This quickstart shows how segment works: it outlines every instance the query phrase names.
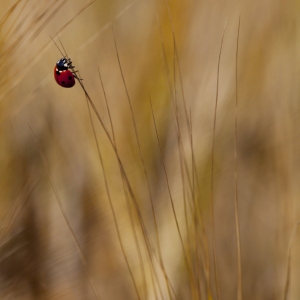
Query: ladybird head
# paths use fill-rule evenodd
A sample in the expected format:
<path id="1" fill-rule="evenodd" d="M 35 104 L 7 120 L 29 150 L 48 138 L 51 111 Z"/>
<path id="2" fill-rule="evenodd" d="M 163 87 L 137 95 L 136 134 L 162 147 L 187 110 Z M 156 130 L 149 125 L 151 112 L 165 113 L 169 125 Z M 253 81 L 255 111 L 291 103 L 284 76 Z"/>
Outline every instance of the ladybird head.
<path id="1" fill-rule="evenodd" d="M 56 66 L 59 72 L 60 71 L 67 70 L 69 68 L 68 61 L 66 58 L 61 58 L 61 59 L 57 61 Z"/>

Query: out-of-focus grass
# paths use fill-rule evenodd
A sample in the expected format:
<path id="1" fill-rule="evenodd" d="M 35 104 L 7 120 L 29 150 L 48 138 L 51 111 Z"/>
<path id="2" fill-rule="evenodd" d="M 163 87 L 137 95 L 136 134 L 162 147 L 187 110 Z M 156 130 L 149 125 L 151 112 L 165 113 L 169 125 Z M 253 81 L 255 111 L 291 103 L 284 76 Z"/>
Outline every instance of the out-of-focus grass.
<path id="1" fill-rule="evenodd" d="M 299 69 L 298 4 L 294 2 L 248 1 L 238 5 L 233 1 L 216 4 L 192 1 L 96 1 L 81 12 L 88 2 L 76 1 L 21 1 L 1 1 L 0 26 L 0 138 L 0 299 L 97 299 L 97 292 L 101 299 L 217 299 L 217 289 L 220 299 L 236 299 L 238 291 L 236 226 L 234 213 L 235 185 L 234 139 L 235 133 L 235 72 L 238 19 L 241 18 L 238 63 L 237 164 L 237 182 L 241 251 L 241 274 L 243 299 L 284 299 L 288 249 L 293 227 L 299 218 L 299 117 Z M 78 83 L 71 89 L 62 89 L 53 79 L 54 64 L 61 56 L 48 35 L 55 37 L 57 32 L 84 81 L 84 85 L 109 133 L 111 143 L 92 110 L 95 139 L 85 96 Z M 288 299 L 299 299 L 300 291 L 296 281 L 299 276 L 298 234 L 297 230 L 291 248 L 290 273 Z M 213 133 L 218 58 L 224 25 L 227 20 L 220 65 L 216 129 Z M 214 157 L 213 198 L 211 192 L 212 152 L 213 134 L 215 134 Z M 103 172 L 96 144 L 97 139 L 104 166 Z M 215 258 L 213 252 L 213 234 L 215 239 Z M 210 214 L 214 202 L 214 219 Z M 103 83 L 106 99 L 103 92 L 99 72 Z"/>

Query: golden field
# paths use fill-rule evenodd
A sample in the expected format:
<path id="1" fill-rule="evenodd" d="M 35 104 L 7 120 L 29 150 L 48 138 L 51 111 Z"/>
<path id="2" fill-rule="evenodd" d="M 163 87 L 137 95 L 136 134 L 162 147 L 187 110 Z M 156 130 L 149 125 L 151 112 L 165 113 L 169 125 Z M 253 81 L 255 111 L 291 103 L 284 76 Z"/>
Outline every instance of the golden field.
<path id="1" fill-rule="evenodd" d="M 300 208 L 300 117 L 300 40 L 299 1 L 229 1 L 123 0 L 72 1 L 58 0 L 2 0 L 0 8 L 0 299 L 157 299 L 250 300 L 299 299 L 300 239 L 298 227 Z M 56 61 L 62 57 L 57 46 L 71 58 L 84 81 L 70 89 L 61 88 L 52 77 Z"/>

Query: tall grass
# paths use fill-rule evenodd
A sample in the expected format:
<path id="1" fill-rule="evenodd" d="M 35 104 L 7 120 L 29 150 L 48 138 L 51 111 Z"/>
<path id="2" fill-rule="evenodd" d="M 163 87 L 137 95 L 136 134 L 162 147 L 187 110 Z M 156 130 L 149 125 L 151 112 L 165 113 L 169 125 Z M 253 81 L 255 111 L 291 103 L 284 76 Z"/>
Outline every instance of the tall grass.
<path id="1" fill-rule="evenodd" d="M 0 158 L 0 299 L 289 299 L 298 299 L 300 291 L 297 285 L 299 256 L 297 250 L 298 206 L 298 104 L 297 31 L 298 25 L 294 3 L 276 4 L 254 1 L 238 5 L 232 1 L 215 6 L 209 2 L 143 1 L 86 1 L 25 1 L 3 2 L 0 17 L 0 88 L 1 153 Z M 53 37 L 62 52 L 67 51 L 83 79 L 71 89 L 62 89 L 53 79 L 54 63 L 62 56 L 49 36 Z"/>

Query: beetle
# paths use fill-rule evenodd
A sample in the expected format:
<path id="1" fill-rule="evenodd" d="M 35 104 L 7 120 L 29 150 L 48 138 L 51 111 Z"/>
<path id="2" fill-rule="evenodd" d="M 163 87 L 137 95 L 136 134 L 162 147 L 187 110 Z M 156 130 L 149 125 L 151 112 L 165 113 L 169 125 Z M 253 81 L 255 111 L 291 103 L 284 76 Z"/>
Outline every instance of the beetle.
<path id="1" fill-rule="evenodd" d="M 65 88 L 70 88 L 74 86 L 75 84 L 75 78 L 76 76 L 74 71 L 73 70 L 74 68 L 70 59 L 64 58 L 60 58 L 62 59 L 58 60 L 54 68 L 54 77 L 57 83 L 61 86 Z"/>

